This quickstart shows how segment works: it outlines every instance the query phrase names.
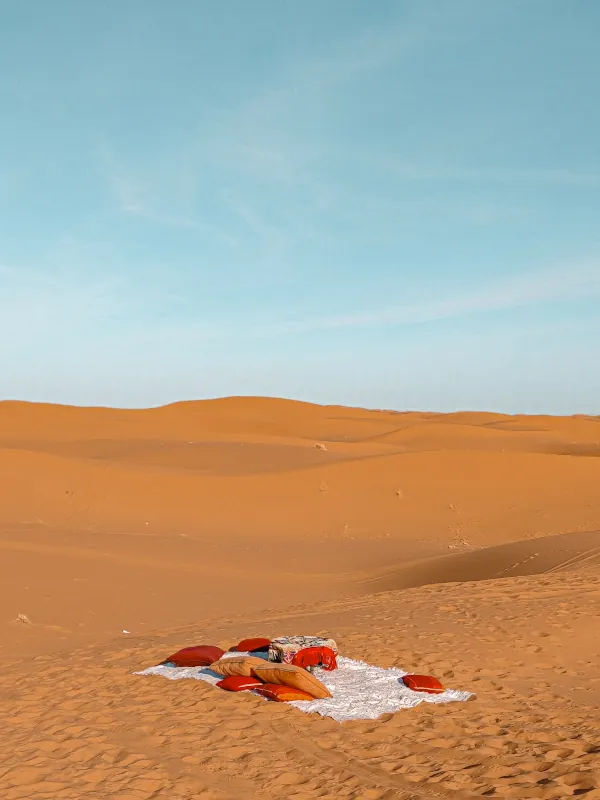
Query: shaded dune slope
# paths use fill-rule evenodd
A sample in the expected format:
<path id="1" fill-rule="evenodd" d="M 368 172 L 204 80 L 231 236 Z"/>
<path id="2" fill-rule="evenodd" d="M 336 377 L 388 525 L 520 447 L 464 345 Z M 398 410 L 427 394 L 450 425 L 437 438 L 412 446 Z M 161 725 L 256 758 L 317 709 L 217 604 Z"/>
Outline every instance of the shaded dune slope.
<path id="1" fill-rule="evenodd" d="M 443 583 L 459 583 L 519 577 L 575 570 L 600 572 L 600 531 L 592 531 L 550 536 L 520 541 L 469 552 L 449 555 L 399 567 L 360 583 L 361 590 L 367 592 L 389 591 Z"/>

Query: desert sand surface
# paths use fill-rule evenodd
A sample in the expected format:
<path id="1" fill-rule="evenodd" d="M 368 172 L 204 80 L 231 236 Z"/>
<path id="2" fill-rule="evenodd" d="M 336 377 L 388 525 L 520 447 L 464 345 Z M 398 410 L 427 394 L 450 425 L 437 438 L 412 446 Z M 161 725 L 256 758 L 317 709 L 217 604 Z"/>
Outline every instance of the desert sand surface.
<path id="1" fill-rule="evenodd" d="M 0 625 L 0 798 L 160 800 L 262 798 L 464 798 L 472 796 L 526 798 L 600 797 L 600 417 L 565 418 L 474 413 L 443 414 L 361 410 L 262 398 L 232 398 L 141 410 L 79 408 L 10 402 L 0 403 Z M 418 707 L 370 721 L 339 723 L 246 694 L 230 695 L 201 682 L 134 676 L 134 672 L 159 662 L 181 646 L 206 643 L 229 647 L 245 636 L 331 634 L 345 656 L 437 676 L 449 687 L 475 692 L 472 702 Z"/>

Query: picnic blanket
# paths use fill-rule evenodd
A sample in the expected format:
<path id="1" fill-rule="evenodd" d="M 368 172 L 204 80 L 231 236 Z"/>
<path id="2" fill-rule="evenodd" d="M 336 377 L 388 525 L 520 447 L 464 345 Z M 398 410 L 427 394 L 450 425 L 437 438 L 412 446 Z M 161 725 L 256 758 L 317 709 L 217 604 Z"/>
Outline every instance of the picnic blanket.
<path id="1" fill-rule="evenodd" d="M 317 668 L 315 674 L 331 693 L 333 697 L 309 702 L 291 702 L 287 704 L 307 713 L 317 713 L 331 718 L 339 722 L 362 719 L 376 719 L 382 715 L 413 707 L 424 702 L 438 704 L 469 700 L 473 695 L 469 692 L 449 689 L 439 694 L 428 694 L 408 689 L 402 682 L 402 677 L 408 673 L 398 668 L 382 668 L 344 657 L 338 657 L 338 670 L 328 672 Z M 159 665 L 134 673 L 141 676 L 156 675 L 170 680 L 191 679 L 202 680 L 215 686 L 221 678 L 208 668 L 196 667 L 182 668 Z"/>

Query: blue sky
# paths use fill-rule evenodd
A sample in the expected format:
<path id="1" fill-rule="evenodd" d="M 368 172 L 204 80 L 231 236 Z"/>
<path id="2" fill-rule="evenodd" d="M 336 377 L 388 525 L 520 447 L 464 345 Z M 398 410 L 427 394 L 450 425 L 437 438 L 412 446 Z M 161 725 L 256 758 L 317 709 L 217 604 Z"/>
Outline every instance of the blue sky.
<path id="1" fill-rule="evenodd" d="M 275 0 L 82 2 L 78 0 L 0 2 L 0 396 L 10 398 L 94 405 L 149 406 L 178 400 L 237 394 L 268 394 L 321 402 L 403 409 L 486 409 L 513 412 L 600 413 L 600 49 L 600 2 L 556 0 L 359 0 Z"/>

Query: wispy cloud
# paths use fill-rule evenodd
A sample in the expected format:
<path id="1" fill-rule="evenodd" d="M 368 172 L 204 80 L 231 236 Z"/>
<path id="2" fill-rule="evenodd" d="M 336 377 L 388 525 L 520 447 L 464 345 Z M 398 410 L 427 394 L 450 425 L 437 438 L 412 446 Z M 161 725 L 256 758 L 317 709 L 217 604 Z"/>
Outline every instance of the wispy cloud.
<path id="1" fill-rule="evenodd" d="M 464 291 L 440 292 L 433 299 L 337 314 L 266 320 L 244 315 L 230 321 L 222 314 L 206 319 L 178 321 L 177 317 L 148 317 L 129 321 L 129 311 L 149 293 L 145 292 L 141 298 L 118 279 L 102 279 L 66 271 L 44 272 L 20 269 L 0 264 L 0 335 L 14 338 L 22 335 L 25 340 L 43 342 L 45 337 L 88 330 L 111 319 L 125 320 L 125 327 L 117 326 L 112 333 L 124 336 L 124 341 L 144 345 L 153 343 L 198 342 L 275 339 L 280 337 L 346 329 L 366 329 L 386 326 L 393 327 L 418 325 L 547 304 L 583 300 L 600 300 L 600 261 L 592 261 L 518 275 Z"/>
<path id="2" fill-rule="evenodd" d="M 196 153 L 214 152 L 229 164 L 268 180 L 307 183 L 306 167 L 308 163 L 328 154 L 323 142 L 299 137 L 289 117 L 310 120 L 315 114 L 321 117 L 333 93 L 355 84 L 358 79 L 371 76 L 419 50 L 426 42 L 440 38 L 448 39 L 456 35 L 456 27 L 446 24 L 456 18 L 444 6 L 436 3 L 426 8 L 420 6 L 379 26 L 327 42 L 327 49 L 314 49 L 283 61 L 271 74 L 268 81 L 258 86 L 237 106 L 224 113 L 215 131 L 203 132 L 197 139 Z"/>
<path id="3" fill-rule="evenodd" d="M 485 284 L 469 290 L 437 291 L 437 296 L 431 299 L 339 314 L 277 319 L 261 319 L 245 314 L 231 320 L 221 315 L 211 320 L 166 320 L 138 333 L 145 343 L 167 344 L 177 342 L 191 343 L 226 342 L 279 339 L 283 337 L 339 330 L 356 330 L 383 327 L 406 327 L 462 318 L 477 314 L 493 314 L 498 312 L 587 299 L 600 301 L 600 261 L 591 261 L 542 271 L 532 272 Z M 557 325 L 564 322 L 557 312 Z"/>
<path id="4" fill-rule="evenodd" d="M 390 19 L 387 25 L 336 41 L 324 52 L 311 52 L 281 65 L 270 81 L 252 93 L 236 108 L 225 114 L 214 141 L 201 136 L 198 143 L 200 153 L 207 148 L 229 166 L 262 179 L 313 189 L 316 196 L 327 196 L 328 190 L 320 169 L 323 163 L 356 165 L 360 163 L 400 182 L 426 182 L 452 184 L 519 184 L 571 186 L 600 186 L 600 173 L 595 169 L 585 170 L 561 166 L 542 168 L 450 162 L 440 158 L 404 160 L 392 151 L 380 153 L 358 146 L 346 149 L 342 141 L 328 142 L 326 137 L 311 137 L 311 119 L 317 119 L 317 129 L 331 99 L 339 100 L 340 93 L 349 86 L 356 93 L 357 82 L 395 65 L 401 65 L 397 81 L 413 83 L 412 62 L 428 48 L 435 48 L 437 42 L 458 44 L 492 27 L 505 10 L 500 5 L 458 1 L 451 4 L 437 2 L 416 4 L 403 16 Z M 300 136 L 295 128 L 300 119 L 304 135 Z"/>
<path id="5" fill-rule="evenodd" d="M 283 116 L 291 110 L 295 111 L 307 105 L 318 106 L 320 101 L 345 84 L 362 76 L 379 70 L 392 63 L 410 48 L 420 44 L 428 33 L 427 27 L 422 22 L 414 23 L 404 21 L 337 41 L 324 52 L 312 52 L 300 59 L 283 65 L 272 81 L 253 94 L 235 111 L 247 124 L 253 121 L 257 124 Z"/>
<path id="6" fill-rule="evenodd" d="M 571 186 L 600 186 L 600 173 L 593 171 L 585 172 L 567 169 L 503 168 L 491 168 L 484 166 L 476 166 L 410 163 L 401 162 L 391 158 L 381 158 L 370 155 L 366 159 L 370 165 L 401 181 L 444 183 L 521 184 Z"/>
<path id="7" fill-rule="evenodd" d="M 114 198 L 117 208 L 120 213 L 149 221 L 161 226 L 180 228 L 198 228 L 199 224 L 192 219 L 162 212 L 157 206 L 165 201 L 165 194 L 153 180 L 153 176 L 147 174 L 144 179 L 133 175 L 132 170 L 127 170 L 113 155 L 109 157 L 104 155 L 105 166 L 104 173 Z M 155 197 L 158 188 L 158 204 Z"/>
<path id="8" fill-rule="evenodd" d="M 274 219 L 267 219 L 256 207 L 249 204 L 237 193 L 230 190 L 221 192 L 221 199 L 225 205 L 247 228 L 259 242 L 264 257 L 270 260 L 280 258 L 283 254 L 286 238 L 285 232 Z"/>
<path id="9" fill-rule="evenodd" d="M 3 265 L 0 269 L 0 336 L 19 345 L 34 341 L 42 349 L 49 338 L 69 331 L 74 332 L 91 327 L 113 316 L 123 305 L 120 293 L 121 286 L 118 280 L 78 274 L 69 270 L 35 270 Z"/>
<path id="10" fill-rule="evenodd" d="M 433 53 L 437 42 L 457 42 L 475 35 L 494 20 L 499 12 L 486 4 L 458 1 L 452 4 L 440 2 L 407 4 L 408 11 L 368 30 L 329 39 L 325 45 L 286 54 L 262 82 L 250 82 L 247 94 L 234 108 L 220 108 L 195 129 L 178 133 L 173 144 L 142 165 L 114 148 L 104 155 L 104 173 L 117 211 L 122 217 L 178 231 L 194 231 L 200 238 L 223 246 L 223 263 L 232 252 L 257 269 L 285 270 L 299 244 L 319 242 L 325 251 L 332 229 L 345 228 L 364 243 L 398 240 L 402 222 L 417 217 L 482 226 L 521 220 L 535 213 L 523 196 L 494 190 L 494 186 L 600 186 L 600 174 L 563 168 L 544 169 L 453 164 L 444 159 L 444 148 L 424 149 L 422 160 L 407 161 L 392 143 L 380 153 L 352 138 L 319 135 L 333 105 L 339 113 L 346 91 L 352 92 L 357 109 L 357 85 L 362 91 L 386 69 L 394 68 L 400 92 L 403 81 L 414 82 L 413 63 L 428 49 Z M 472 183 L 477 189 L 491 185 L 487 198 L 468 190 Z M 444 184 L 431 192 L 429 184 Z"/>
<path id="11" fill-rule="evenodd" d="M 479 313 L 490 313 L 547 303 L 600 297 L 600 261 L 592 263 L 524 274 L 467 292 L 457 293 L 431 301 L 394 306 L 344 315 L 323 316 L 299 320 L 293 320 L 254 328 L 250 333 L 258 338 L 262 338 L 346 328 L 368 328 L 382 326 L 402 326 L 441 321 Z"/>
<path id="12" fill-rule="evenodd" d="M 238 251 L 239 243 L 236 237 L 219 225 L 207 222 L 198 208 L 194 206 L 179 188 L 189 177 L 187 173 L 179 171 L 175 164 L 161 163 L 159 170 L 148 172 L 127 163 L 125 159 L 117 159 L 114 153 L 103 147 L 100 158 L 104 179 L 110 190 L 117 213 L 127 218 L 136 219 L 163 228 L 192 231 L 220 244 L 231 251 Z M 169 175 L 169 179 L 163 178 L 165 172 Z"/>

